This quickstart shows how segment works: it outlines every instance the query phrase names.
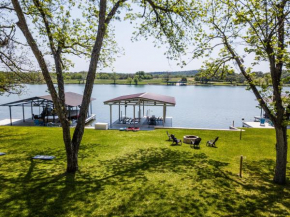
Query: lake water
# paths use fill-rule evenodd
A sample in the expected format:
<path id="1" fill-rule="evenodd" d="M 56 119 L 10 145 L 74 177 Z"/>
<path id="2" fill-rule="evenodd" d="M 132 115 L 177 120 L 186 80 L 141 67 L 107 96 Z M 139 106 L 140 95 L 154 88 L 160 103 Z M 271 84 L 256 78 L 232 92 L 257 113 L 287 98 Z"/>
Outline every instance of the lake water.
<path id="1" fill-rule="evenodd" d="M 242 117 L 247 121 L 253 121 L 254 117 L 260 114 L 260 110 L 256 107 L 258 104 L 252 92 L 245 90 L 245 87 L 217 86 L 174 86 L 142 85 L 138 86 L 132 85 L 94 85 L 92 97 L 97 98 L 93 103 L 93 113 L 96 114 L 96 122 L 109 122 L 109 106 L 102 103 L 105 101 L 123 95 L 136 93 L 149 92 L 172 96 L 176 99 L 176 107 L 168 107 L 166 116 L 173 117 L 173 127 L 213 128 L 228 128 L 235 120 L 235 126 L 242 126 Z M 6 96 L 0 96 L 0 104 L 30 97 L 37 96 L 48 95 L 46 85 L 27 85 L 27 92 L 19 96 L 14 95 Z M 84 85 L 73 84 L 69 84 L 65 86 L 66 91 L 76 92 L 83 95 Z M 150 115 L 162 116 L 162 107 L 145 107 L 145 113 L 150 110 Z M 12 107 L 13 118 L 18 119 L 22 119 L 22 107 Z M 9 118 L 9 107 L 0 107 L 0 120 Z M 118 106 L 113 106 L 113 121 L 117 120 L 118 116 Z M 127 116 L 133 117 L 133 109 L 127 106 Z M 27 118 L 31 116 L 30 108 L 26 108 L 25 113 Z M 122 113 L 124 116 L 124 107 L 121 106 Z M 136 115 L 137 117 L 137 108 Z"/>

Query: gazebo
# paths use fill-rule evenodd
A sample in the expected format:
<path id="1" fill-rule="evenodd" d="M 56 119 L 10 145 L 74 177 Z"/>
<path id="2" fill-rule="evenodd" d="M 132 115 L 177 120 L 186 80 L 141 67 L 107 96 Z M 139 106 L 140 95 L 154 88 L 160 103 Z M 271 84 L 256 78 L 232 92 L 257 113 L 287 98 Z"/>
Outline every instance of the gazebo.
<path id="1" fill-rule="evenodd" d="M 112 106 L 114 105 L 118 106 L 119 114 L 119 123 L 121 119 L 121 106 L 124 105 L 125 107 L 125 118 L 127 114 L 126 109 L 127 106 L 133 106 L 133 119 L 136 119 L 135 114 L 136 106 L 138 110 L 138 119 L 141 120 L 141 107 L 143 111 L 143 118 L 145 114 L 145 106 L 162 106 L 163 108 L 163 127 L 166 121 L 166 113 L 167 107 L 172 106 L 174 107 L 176 104 L 175 98 L 170 96 L 168 96 L 152 93 L 144 92 L 146 93 L 140 93 L 128 95 L 121 96 L 105 101 L 104 104 L 110 106 L 110 126 L 112 129 Z M 142 121 L 139 121 L 139 126 L 141 122 Z"/>
<path id="2" fill-rule="evenodd" d="M 31 116 L 32 118 L 30 120 L 33 120 L 35 115 L 34 116 L 33 107 L 39 107 L 39 112 L 41 107 L 44 121 L 48 122 L 49 121 L 55 123 L 55 122 L 58 118 L 55 112 L 54 111 L 54 106 L 53 101 L 51 95 L 46 95 L 44 96 L 37 96 L 12 102 L 7 103 L 0 105 L 1 106 L 8 106 L 9 108 L 10 120 L 10 125 L 12 125 L 12 107 L 18 106 L 22 107 L 23 118 L 23 122 L 29 122 L 29 120 L 30 119 L 25 119 L 25 107 L 30 107 L 31 109 Z M 71 119 L 77 119 L 77 118 L 79 114 L 79 109 L 82 102 L 83 96 L 83 95 L 71 92 L 66 92 L 65 95 L 65 104 L 67 108 L 68 112 L 68 118 Z M 96 115 L 92 113 L 92 103 L 90 103 L 90 108 L 87 115 L 86 123 L 95 118 Z M 91 102 L 96 99 L 95 98 L 91 98 Z"/>

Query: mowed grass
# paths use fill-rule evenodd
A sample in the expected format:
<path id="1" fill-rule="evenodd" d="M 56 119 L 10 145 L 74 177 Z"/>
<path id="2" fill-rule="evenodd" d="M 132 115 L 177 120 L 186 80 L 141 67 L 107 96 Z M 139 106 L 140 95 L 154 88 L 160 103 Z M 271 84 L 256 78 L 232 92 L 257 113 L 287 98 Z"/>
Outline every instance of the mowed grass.
<path id="1" fill-rule="evenodd" d="M 171 142 L 167 141 L 166 130 L 159 130 L 143 132 L 130 132 L 86 130 L 79 154 L 79 171 L 75 174 L 65 174 L 66 162 L 66 157 L 62 140 L 62 132 L 60 128 L 31 127 L 0 127 L 0 152 L 6 152 L 6 156 L 0 156 L 0 216 L 290 216 L 290 185 L 280 186 L 272 183 L 275 163 L 275 132 L 271 130 L 246 129 L 240 141 L 240 132 L 197 130 L 170 130 L 177 138 L 181 138 L 185 135 L 199 135 L 202 139 L 200 149 L 192 149 L 186 144 L 179 146 L 170 146 Z M 31 157 L 38 154 L 53 155 L 57 158 L 51 161 L 31 160 Z M 240 155 L 245 156 L 243 174 L 243 178 L 238 178 Z M 206 141 L 219 136 L 216 148 L 205 147 Z M 288 165 L 287 176 L 290 177 L 290 169 Z"/>

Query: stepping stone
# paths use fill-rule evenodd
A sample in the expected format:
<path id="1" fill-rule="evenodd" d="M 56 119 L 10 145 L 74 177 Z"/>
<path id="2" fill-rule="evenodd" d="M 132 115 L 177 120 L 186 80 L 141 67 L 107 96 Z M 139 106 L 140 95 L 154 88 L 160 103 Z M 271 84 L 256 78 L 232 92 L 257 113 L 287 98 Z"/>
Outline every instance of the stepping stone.
<path id="1" fill-rule="evenodd" d="M 35 155 L 37 156 L 32 157 L 32 159 L 36 159 L 47 160 L 51 160 L 55 158 L 55 156 L 40 155 Z"/>

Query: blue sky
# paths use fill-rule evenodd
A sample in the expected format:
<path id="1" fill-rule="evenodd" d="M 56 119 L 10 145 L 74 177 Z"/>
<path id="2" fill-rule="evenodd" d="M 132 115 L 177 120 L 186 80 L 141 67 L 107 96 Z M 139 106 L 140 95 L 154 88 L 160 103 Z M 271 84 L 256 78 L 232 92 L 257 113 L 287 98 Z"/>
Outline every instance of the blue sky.
<path id="1" fill-rule="evenodd" d="M 153 39 L 149 38 L 147 41 L 143 38 L 136 42 L 132 42 L 131 39 L 135 24 L 132 24 L 128 21 L 115 21 L 109 24 L 115 26 L 115 39 L 119 47 L 123 48 L 125 55 L 116 55 L 116 61 L 109 67 L 105 68 L 100 71 L 105 72 L 113 72 L 111 71 L 122 73 L 134 73 L 138 71 L 152 72 L 157 71 L 172 71 L 195 70 L 200 69 L 204 60 L 206 60 L 201 58 L 192 60 L 190 52 L 194 49 L 192 48 L 189 49 L 186 56 L 182 57 L 184 61 L 188 62 L 188 64 L 182 68 L 178 66 L 176 61 L 169 61 L 164 54 L 167 50 L 165 45 L 160 48 L 154 47 Z M 89 61 L 83 58 L 72 57 L 70 58 L 74 63 L 74 68 L 71 68 L 71 71 L 77 72 L 78 71 L 87 71 L 89 67 Z M 262 62 L 261 64 L 254 67 L 254 70 L 258 71 L 269 72 L 269 67 L 268 63 Z M 250 62 L 254 58 L 250 56 L 243 59 L 246 66 L 250 66 Z M 23 41 L 24 39 L 22 32 L 21 34 L 18 28 L 17 34 Z M 78 11 L 74 11 L 74 16 L 76 16 L 80 13 Z M 213 58 L 217 57 L 217 53 L 213 53 L 212 56 Z M 239 71 L 236 67 L 236 72 L 240 73 Z M 238 50 L 242 50 L 241 46 Z M 124 11 L 120 12 L 124 14 Z M 138 12 L 138 8 L 134 7 L 136 8 Z"/>
<path id="2" fill-rule="evenodd" d="M 188 65 L 182 68 L 178 66 L 176 61 L 169 61 L 164 54 L 167 50 L 165 45 L 160 48 L 154 47 L 153 40 L 152 38 L 146 40 L 143 38 L 136 42 L 132 42 L 131 39 L 134 29 L 134 24 L 131 24 L 127 21 L 116 21 L 110 24 L 115 25 L 115 30 L 116 40 L 119 47 L 123 48 L 125 55 L 116 55 L 116 61 L 114 62 L 112 67 L 109 67 L 101 70 L 107 72 L 111 72 L 113 67 L 115 72 L 128 73 L 134 73 L 138 71 L 152 72 L 157 71 L 175 71 L 186 70 L 199 69 L 201 65 L 201 61 L 195 60 Z M 83 59 L 74 58 L 75 64 L 74 70 L 77 71 L 83 70 L 87 70 L 88 66 L 88 61 L 82 60 Z M 190 55 L 184 58 L 185 60 L 189 60 Z"/>
<path id="3" fill-rule="evenodd" d="M 111 67 L 105 68 L 101 71 L 106 72 L 112 72 L 112 68 L 114 72 L 125 73 L 134 73 L 138 71 L 152 72 L 157 71 L 175 71 L 192 70 L 199 69 L 205 59 L 195 59 L 191 61 L 191 53 L 192 47 L 188 52 L 187 56 L 183 57 L 186 62 L 190 62 L 186 66 L 182 68 L 178 66 L 176 61 L 169 61 L 164 54 L 167 50 L 165 45 L 160 48 L 156 48 L 153 43 L 153 39 L 146 40 L 143 38 L 136 42 L 131 41 L 132 34 L 134 30 L 134 24 L 131 24 L 127 21 L 116 21 L 110 24 L 115 26 L 115 31 L 116 39 L 118 46 L 124 49 L 125 54 L 120 56 L 116 56 L 116 60 Z M 73 70 L 74 71 L 88 70 L 88 61 L 82 59 L 74 58 L 75 66 Z M 268 72 L 268 63 L 262 62 L 261 64 L 254 67 L 255 70 L 259 71 Z M 249 67 L 252 57 L 245 57 L 245 65 Z M 217 53 L 212 53 L 212 58 L 217 57 Z M 240 73 L 239 71 L 236 67 L 236 72 Z M 244 48 L 239 48 L 240 51 Z"/>

